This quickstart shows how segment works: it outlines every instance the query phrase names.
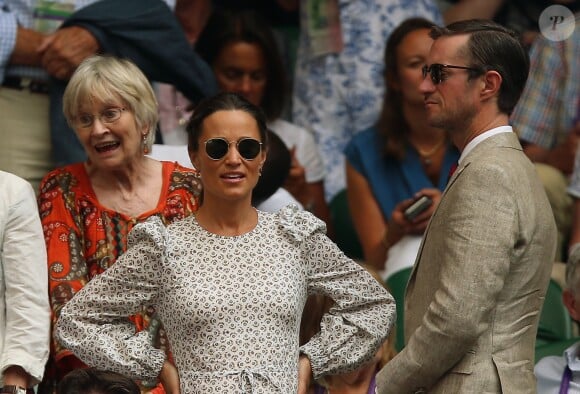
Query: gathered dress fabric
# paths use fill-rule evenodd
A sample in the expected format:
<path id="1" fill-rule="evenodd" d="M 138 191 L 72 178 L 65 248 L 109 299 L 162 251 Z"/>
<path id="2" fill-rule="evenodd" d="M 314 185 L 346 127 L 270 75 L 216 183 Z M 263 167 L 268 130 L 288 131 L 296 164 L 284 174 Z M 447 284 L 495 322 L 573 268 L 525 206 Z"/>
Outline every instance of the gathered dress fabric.
<path id="1" fill-rule="evenodd" d="M 52 320 L 53 326 L 59 318 L 62 307 L 80 290 L 88 283 L 115 263 L 118 257 L 127 250 L 127 237 L 134 225 L 155 215 L 164 225 L 186 217 L 197 210 L 199 196 L 201 192 L 201 185 L 195 171 L 170 162 L 162 162 L 163 184 L 157 207 L 136 217 L 130 217 L 103 206 L 98 201 L 83 163 L 74 164 L 57 169 L 48 174 L 41 183 L 39 200 L 41 221 L 47 246 L 50 302 L 52 310 Z M 153 309 L 144 307 L 131 314 L 133 329 L 149 331 L 152 343 L 159 348 L 169 351 L 163 328 Z M 48 377 L 57 381 L 73 369 L 84 367 L 83 363 L 53 338 L 51 346 L 51 358 L 47 367 Z M 151 382 L 142 382 L 143 387 L 155 387 L 156 379 Z"/>
<path id="2" fill-rule="evenodd" d="M 313 215 L 290 205 L 275 213 L 258 212 L 258 225 L 252 230 L 239 236 L 220 236 L 207 231 L 197 223 L 194 215 L 166 226 L 157 217 L 135 226 L 129 237 L 129 249 L 108 271 L 93 280 L 63 308 L 55 334 L 63 344 L 89 365 L 112 369 L 137 379 L 152 379 L 159 374 L 166 356 L 152 346 L 145 333 L 137 333 L 124 317 L 135 312 L 143 305 L 153 305 L 165 325 L 180 377 L 181 393 L 297 393 L 299 353 L 305 353 L 311 361 L 314 378 L 353 369 L 372 358 L 387 336 L 395 318 L 395 305 L 392 297 L 366 270 L 343 254 L 325 235 L 325 225 Z M 322 318 L 321 331 L 302 347 L 298 345 L 301 315 L 308 294 L 324 293 L 335 300 L 335 306 Z"/>

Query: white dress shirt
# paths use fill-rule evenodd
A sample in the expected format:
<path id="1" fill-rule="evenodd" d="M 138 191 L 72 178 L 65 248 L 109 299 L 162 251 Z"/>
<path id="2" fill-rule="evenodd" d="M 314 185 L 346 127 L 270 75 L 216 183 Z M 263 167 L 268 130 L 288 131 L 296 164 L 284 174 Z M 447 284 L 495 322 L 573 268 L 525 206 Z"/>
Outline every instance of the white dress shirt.
<path id="1" fill-rule="evenodd" d="M 42 228 L 39 217 L 35 195 L 30 184 L 24 180 L 12 174 L 0 170 L 0 347 L 0 379 L 6 369 L 11 366 L 21 366 L 31 377 L 31 386 L 41 381 L 49 353 L 50 311 L 48 294 L 47 256 Z"/>
<path id="2" fill-rule="evenodd" d="M 580 359 L 578 356 L 580 348 L 580 342 L 574 344 L 564 351 L 563 356 L 547 356 L 538 361 L 534 370 L 537 380 L 537 394 L 559 394 L 564 370 L 568 364 L 572 372 L 572 376 L 567 394 L 580 394 Z"/>

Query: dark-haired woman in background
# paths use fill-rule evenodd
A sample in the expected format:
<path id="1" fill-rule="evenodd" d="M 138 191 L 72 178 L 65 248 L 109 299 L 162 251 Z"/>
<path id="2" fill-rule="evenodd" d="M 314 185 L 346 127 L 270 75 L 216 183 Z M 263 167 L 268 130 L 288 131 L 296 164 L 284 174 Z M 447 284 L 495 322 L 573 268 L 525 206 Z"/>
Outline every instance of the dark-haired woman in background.
<path id="1" fill-rule="evenodd" d="M 384 268 L 383 278 L 396 270 L 413 265 L 421 236 L 446 184 L 449 170 L 459 157 L 459 153 L 442 130 L 429 126 L 426 120 L 423 95 L 419 92 L 419 85 L 423 79 L 422 68 L 433 41 L 428 34 L 433 23 L 421 18 L 413 18 L 407 20 L 394 30 L 387 42 L 385 53 L 385 80 L 387 88 L 380 118 L 376 126 L 355 135 L 345 150 L 346 157 L 347 189 L 350 211 L 367 262 L 381 272 Z M 429 195 L 434 202 L 429 209 L 412 221 L 406 220 L 402 211 L 417 194 Z M 385 268 L 385 261 L 391 248 L 391 255 Z"/>

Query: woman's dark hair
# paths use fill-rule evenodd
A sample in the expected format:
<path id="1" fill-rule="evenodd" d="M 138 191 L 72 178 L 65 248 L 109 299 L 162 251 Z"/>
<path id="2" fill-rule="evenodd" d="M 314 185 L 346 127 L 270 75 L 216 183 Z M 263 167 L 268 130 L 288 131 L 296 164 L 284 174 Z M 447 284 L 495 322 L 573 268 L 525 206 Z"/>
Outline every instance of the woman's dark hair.
<path id="1" fill-rule="evenodd" d="M 280 53 L 272 30 L 268 22 L 253 10 L 234 11 L 227 9 L 217 9 L 210 17 L 205 27 L 200 34 L 195 45 L 195 50 L 212 68 L 214 63 L 221 52 L 228 44 L 242 42 L 256 45 L 262 50 L 266 65 L 267 78 L 264 95 L 260 104 L 269 121 L 279 118 L 283 111 L 288 91 L 286 74 Z"/>
<path id="2" fill-rule="evenodd" d="M 60 381 L 57 387 L 57 394 L 140 394 L 140 390 L 137 384 L 129 378 L 123 375 L 111 371 L 101 370 L 93 368 L 77 369 L 70 372 Z"/>
<path id="3" fill-rule="evenodd" d="M 268 154 L 264 163 L 261 175 L 256 186 L 254 188 L 252 194 L 252 205 L 256 206 L 272 196 L 284 183 L 289 175 L 291 164 L 291 154 L 284 142 L 277 134 L 269 130 L 268 133 L 268 144 L 267 148 Z"/>
<path id="4" fill-rule="evenodd" d="M 441 37 L 468 34 L 469 38 L 466 47 L 466 56 L 470 63 L 468 66 L 480 71 L 473 71 L 469 74 L 471 79 L 487 71 L 497 71 L 502 78 L 498 99 L 498 107 L 501 112 L 510 115 L 518 101 L 527 81 L 530 64 L 528 52 L 523 46 L 516 33 L 509 29 L 492 21 L 480 19 L 473 19 L 455 22 L 443 28 L 437 27 L 432 30 L 431 37 L 435 39 Z"/>
<path id="5" fill-rule="evenodd" d="M 201 100 L 195 107 L 186 128 L 188 135 L 188 151 L 197 152 L 199 148 L 199 138 L 201 134 L 204 120 L 209 116 L 216 112 L 224 110 L 240 110 L 245 112 L 252 116 L 256 121 L 258 126 L 261 142 L 267 147 L 268 139 L 266 121 L 263 111 L 238 94 L 229 92 L 221 92 L 216 95 Z"/>
<path id="6" fill-rule="evenodd" d="M 403 100 L 401 92 L 394 87 L 394 83 L 399 77 L 397 50 L 399 46 L 406 36 L 415 31 L 424 29 L 429 30 L 435 26 L 434 22 L 421 18 L 410 18 L 401 23 L 390 35 L 387 42 L 384 55 L 384 63 L 385 65 L 384 76 L 386 86 L 384 99 L 380 116 L 377 123 L 377 129 L 385 142 L 384 151 L 385 155 L 394 157 L 402 161 L 408 142 L 409 126 L 403 114 Z"/>

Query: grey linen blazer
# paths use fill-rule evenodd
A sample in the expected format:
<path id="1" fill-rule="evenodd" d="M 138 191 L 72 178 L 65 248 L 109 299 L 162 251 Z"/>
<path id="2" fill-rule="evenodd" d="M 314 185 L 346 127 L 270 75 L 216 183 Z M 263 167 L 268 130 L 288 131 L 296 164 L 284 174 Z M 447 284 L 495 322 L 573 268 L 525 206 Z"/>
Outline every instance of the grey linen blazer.
<path id="1" fill-rule="evenodd" d="M 541 309 L 547 288 L 556 246 L 556 229 L 551 208 L 533 165 L 524 154 L 515 133 L 509 132 L 495 135 L 479 143 L 464 159 L 451 179 L 429 224 L 407 287 L 405 302 L 405 348 L 379 372 L 377 379 L 379 394 L 396 393 L 535 393 L 535 378 L 533 373 L 535 338 Z"/>

